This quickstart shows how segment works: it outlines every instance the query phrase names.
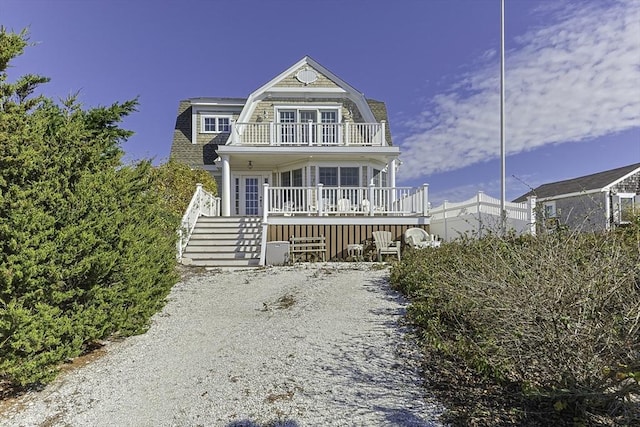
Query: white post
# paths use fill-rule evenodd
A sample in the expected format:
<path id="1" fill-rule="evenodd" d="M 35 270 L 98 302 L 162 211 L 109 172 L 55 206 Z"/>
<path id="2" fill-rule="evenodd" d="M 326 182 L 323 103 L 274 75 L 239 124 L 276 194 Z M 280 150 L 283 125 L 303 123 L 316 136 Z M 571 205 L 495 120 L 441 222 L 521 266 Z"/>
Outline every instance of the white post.
<path id="1" fill-rule="evenodd" d="M 443 211 L 444 233 L 445 242 L 448 242 L 448 233 L 447 214 L 447 200 L 444 200 L 443 205 Z"/>
<path id="2" fill-rule="evenodd" d="M 605 198 L 605 216 L 606 214 L 605 223 L 605 230 L 608 231 L 611 229 L 612 222 L 612 218 L 611 209 L 612 209 L 611 202 L 612 202 L 611 197 L 611 191 L 612 190 L 608 189 L 604 192 Z"/>
<path id="3" fill-rule="evenodd" d="M 374 216 L 374 199 L 375 185 L 371 182 L 369 189 L 369 208 L 368 206 L 370 216 Z"/>
<path id="4" fill-rule="evenodd" d="M 202 184 L 197 182 L 196 187 L 197 201 L 198 217 L 202 215 L 204 213 L 202 205 L 203 203 Z"/>
<path id="5" fill-rule="evenodd" d="M 323 214 L 324 209 L 323 202 L 323 186 L 322 182 L 317 184 L 316 193 L 316 203 L 318 212 L 318 216 L 322 216 Z"/>
<path id="6" fill-rule="evenodd" d="M 506 185 L 505 174 L 506 168 L 505 164 L 506 150 L 505 134 L 506 130 L 505 119 L 505 36 L 504 8 L 505 8 L 504 0 L 501 0 L 500 39 L 500 135 L 501 181 L 501 197 L 500 202 L 501 228 L 502 236 L 506 235 L 507 227 L 506 196 Z"/>
<path id="7" fill-rule="evenodd" d="M 476 208 L 478 216 L 478 237 L 481 238 L 483 233 L 483 227 L 482 218 L 481 207 L 482 197 L 483 191 L 478 191 L 476 199 Z"/>
<path id="8" fill-rule="evenodd" d="M 269 195 L 269 184 L 264 182 L 263 187 L 263 224 L 267 223 L 270 204 Z"/>
<path id="9" fill-rule="evenodd" d="M 381 146 L 386 145 L 386 123 L 383 119 L 381 122 L 381 133 L 380 144 Z"/>
<path id="10" fill-rule="evenodd" d="M 230 125 L 231 140 L 232 144 L 236 144 L 238 139 L 237 128 L 235 119 L 232 119 Z"/>
<path id="11" fill-rule="evenodd" d="M 308 145 L 311 146 L 312 144 L 313 138 L 314 136 L 312 131 L 313 131 L 312 121 L 310 120 L 308 120 L 308 125 L 307 123 L 308 129 L 307 135 L 308 139 Z"/>
<path id="12" fill-rule="evenodd" d="M 529 218 L 530 230 L 529 230 L 531 235 L 536 235 L 536 197 L 534 196 L 530 196 L 527 198 Z"/>
<path id="13" fill-rule="evenodd" d="M 275 124 L 272 120 L 272 122 L 269 122 L 269 136 L 270 140 L 269 141 L 270 145 L 276 145 L 276 141 L 275 134 L 276 136 L 275 129 Z"/>
<path id="14" fill-rule="evenodd" d="M 428 192 L 428 184 L 424 183 L 422 186 L 422 213 L 424 217 L 429 216 Z"/>
<path id="15" fill-rule="evenodd" d="M 350 144 L 349 127 L 349 123 L 350 122 L 346 121 L 344 123 L 344 143 L 345 145 L 349 145 Z"/>
<path id="16" fill-rule="evenodd" d="M 231 216 L 231 181 L 230 170 L 229 155 L 221 155 L 222 163 L 222 192 L 221 196 L 222 206 L 222 216 L 227 217 Z"/>
<path id="17" fill-rule="evenodd" d="M 388 164 L 389 172 L 389 178 L 391 189 L 391 193 L 389 196 L 389 210 L 395 210 L 394 206 L 397 198 L 396 191 L 396 159 L 394 159 Z"/>

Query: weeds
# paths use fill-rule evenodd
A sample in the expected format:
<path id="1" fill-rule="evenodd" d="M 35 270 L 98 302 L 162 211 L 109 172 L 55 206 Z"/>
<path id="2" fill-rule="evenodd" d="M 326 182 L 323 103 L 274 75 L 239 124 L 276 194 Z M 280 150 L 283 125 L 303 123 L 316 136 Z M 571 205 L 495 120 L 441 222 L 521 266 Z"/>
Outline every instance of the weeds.
<path id="1" fill-rule="evenodd" d="M 425 349 L 445 361 L 461 364 L 459 369 L 496 384 L 495 393 L 517 390 L 517 395 L 505 400 L 504 413 L 511 412 L 512 422 L 561 422 L 592 424 L 604 417 L 612 423 L 625 425 L 640 421 L 638 397 L 640 390 L 640 216 L 631 226 L 608 233 L 581 233 L 560 229 L 537 236 L 510 236 L 503 238 L 493 235 L 477 240 L 463 239 L 433 251 L 414 251 L 406 253 L 402 262 L 392 267 L 392 285 L 412 299 L 407 315 L 420 330 Z M 477 422 L 481 410 L 467 415 L 466 422 Z M 466 380 L 451 385 L 464 391 Z"/>

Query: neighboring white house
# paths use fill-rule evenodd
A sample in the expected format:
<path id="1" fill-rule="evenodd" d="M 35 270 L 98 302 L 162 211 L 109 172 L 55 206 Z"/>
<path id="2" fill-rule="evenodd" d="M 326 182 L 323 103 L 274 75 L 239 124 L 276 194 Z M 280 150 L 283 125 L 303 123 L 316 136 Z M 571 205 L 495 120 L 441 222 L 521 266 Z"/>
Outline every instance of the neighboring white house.
<path id="1" fill-rule="evenodd" d="M 555 182 L 542 185 L 519 197 L 513 202 L 522 202 L 529 196 L 535 196 L 545 220 L 552 223 L 558 223 L 586 231 L 591 230 L 600 230 L 622 225 L 629 220 L 628 214 L 640 209 L 640 162 L 629 165 L 572 179 Z"/>

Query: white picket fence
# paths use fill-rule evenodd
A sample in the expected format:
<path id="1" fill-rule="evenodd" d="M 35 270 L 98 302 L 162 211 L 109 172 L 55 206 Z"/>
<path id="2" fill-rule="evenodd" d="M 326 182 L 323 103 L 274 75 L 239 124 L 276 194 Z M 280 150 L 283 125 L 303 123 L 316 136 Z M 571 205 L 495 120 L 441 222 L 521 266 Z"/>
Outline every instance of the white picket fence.
<path id="1" fill-rule="evenodd" d="M 436 234 L 445 241 L 451 241 L 465 234 L 481 237 L 488 232 L 499 232 L 501 223 L 501 205 L 500 200 L 479 192 L 475 197 L 463 202 L 453 203 L 446 201 L 441 205 L 430 210 L 431 217 L 430 228 L 432 234 Z M 519 234 L 535 234 L 535 209 L 536 201 L 535 197 L 530 197 L 527 202 L 519 203 L 505 202 L 505 207 L 507 219 L 507 229 L 512 230 Z"/>

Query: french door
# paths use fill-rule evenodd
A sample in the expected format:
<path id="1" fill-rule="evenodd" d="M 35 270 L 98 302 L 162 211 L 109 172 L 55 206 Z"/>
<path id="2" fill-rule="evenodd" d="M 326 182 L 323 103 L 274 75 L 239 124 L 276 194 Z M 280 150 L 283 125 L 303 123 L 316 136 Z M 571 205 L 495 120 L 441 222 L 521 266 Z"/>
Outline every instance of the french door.
<path id="1" fill-rule="evenodd" d="M 260 183 L 262 179 L 260 176 L 244 176 L 242 179 L 241 208 L 241 215 L 254 216 L 258 216 L 262 214 L 262 206 L 261 187 Z"/>
<path id="2" fill-rule="evenodd" d="M 301 144 L 308 145 L 320 143 L 324 145 L 336 144 L 339 142 L 338 121 L 338 110 L 300 109 L 285 109 L 279 110 L 278 117 L 279 122 L 278 127 L 278 142 L 286 144 Z"/>

